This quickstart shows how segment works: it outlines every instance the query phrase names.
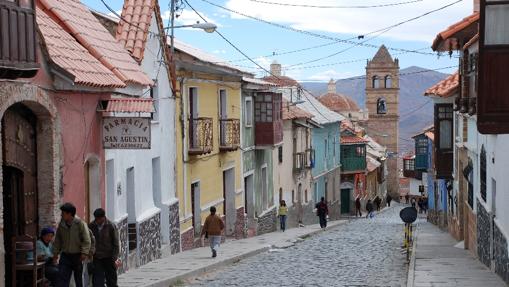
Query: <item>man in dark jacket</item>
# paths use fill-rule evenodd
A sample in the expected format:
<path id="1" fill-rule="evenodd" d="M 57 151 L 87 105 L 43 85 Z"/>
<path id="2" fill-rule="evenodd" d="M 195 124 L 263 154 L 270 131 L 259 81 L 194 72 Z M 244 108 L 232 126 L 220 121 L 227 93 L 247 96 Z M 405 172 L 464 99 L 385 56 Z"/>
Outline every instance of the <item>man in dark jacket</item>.
<path id="1" fill-rule="evenodd" d="M 326 218 L 328 214 L 328 209 L 327 204 L 324 197 L 321 197 L 321 201 L 316 205 L 317 211 L 317 215 L 319 218 L 319 220 L 321 228 L 326 228 L 327 224 L 327 220 Z"/>
<path id="2" fill-rule="evenodd" d="M 357 218 L 358 214 L 361 218 L 362 217 L 361 206 L 361 204 L 360 197 L 357 197 L 355 201 L 355 215 Z"/>
<path id="3" fill-rule="evenodd" d="M 371 200 L 368 200 L 367 204 L 366 202 L 366 207 L 367 213 L 366 218 L 371 217 L 374 210 L 374 208 L 373 204 Z"/>
<path id="4" fill-rule="evenodd" d="M 119 251 L 119 235 L 116 226 L 106 218 L 104 209 L 99 208 L 94 211 L 95 220 L 89 224 L 89 227 L 95 237 L 96 243 L 95 253 L 93 259 L 93 277 L 92 279 L 94 287 L 103 287 L 106 280 L 106 286 L 111 287 L 118 287 L 117 282 L 117 270 Z"/>

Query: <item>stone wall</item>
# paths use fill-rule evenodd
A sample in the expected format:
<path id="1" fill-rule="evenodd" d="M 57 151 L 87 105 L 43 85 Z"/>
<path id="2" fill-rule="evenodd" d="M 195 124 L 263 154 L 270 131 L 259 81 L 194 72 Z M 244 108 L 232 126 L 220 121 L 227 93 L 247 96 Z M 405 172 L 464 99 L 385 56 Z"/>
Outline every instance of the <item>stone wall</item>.
<path id="1" fill-rule="evenodd" d="M 128 269 L 128 252 L 129 254 L 128 245 L 128 221 L 126 216 L 125 218 L 115 223 L 118 231 L 119 233 L 120 247 L 120 251 L 119 258 L 120 258 L 122 262 L 122 266 L 120 266 L 117 270 L 119 274 L 125 273 Z"/>
<path id="2" fill-rule="evenodd" d="M 160 213 L 158 213 L 142 222 L 138 223 L 138 239 L 139 259 L 136 266 L 141 266 L 161 257 L 161 234 Z"/>
<path id="3" fill-rule="evenodd" d="M 180 252 L 181 248 L 180 228 L 179 207 L 179 203 L 178 201 L 174 203 L 175 204 L 169 206 L 170 238 L 170 250 L 171 254 L 174 254 Z"/>
<path id="4" fill-rule="evenodd" d="M 190 228 L 190 229 L 181 234 L 181 247 L 182 251 L 184 251 L 189 250 L 194 248 L 194 228 Z"/>
<path id="5" fill-rule="evenodd" d="M 266 212 L 260 217 L 258 217 L 257 227 L 257 231 L 256 234 L 259 235 L 276 231 L 277 229 L 277 207 L 273 207 L 272 209 Z"/>
<path id="6" fill-rule="evenodd" d="M 494 240 L 493 244 L 494 260 L 494 267 L 495 271 L 505 282 L 509 283 L 509 265 L 508 248 L 507 239 L 498 226 L 495 223 L 494 228 Z"/>
<path id="7" fill-rule="evenodd" d="M 463 231 L 460 224 L 460 221 L 455 217 L 448 216 L 448 230 L 451 235 L 457 240 L 459 241 L 463 240 Z"/>
<path id="8" fill-rule="evenodd" d="M 246 237 L 247 235 L 247 225 L 244 207 L 241 207 L 237 209 L 236 214 L 236 219 L 234 235 L 236 239 L 241 239 Z"/>
<path id="9" fill-rule="evenodd" d="M 337 201 L 331 202 L 328 204 L 329 216 L 329 220 L 336 220 L 340 219 L 341 215 L 341 209 L 340 211 L 341 206 L 340 204 L 340 200 L 335 200 Z M 316 220 L 318 220 L 317 218 Z"/>
<path id="10" fill-rule="evenodd" d="M 290 228 L 298 227 L 300 222 L 304 225 L 309 225 L 318 223 L 318 218 L 314 212 L 313 212 L 315 204 L 314 201 L 309 201 L 308 203 L 302 204 L 302 213 L 303 214 L 299 215 L 299 208 L 296 203 L 293 206 L 289 207 L 287 219 L 287 229 Z M 279 229 L 279 220 L 277 225 Z"/>
<path id="11" fill-rule="evenodd" d="M 477 251 L 479 259 L 482 263 L 491 268 L 490 243 L 491 226 L 490 222 L 491 220 L 489 214 L 481 203 L 477 200 Z"/>

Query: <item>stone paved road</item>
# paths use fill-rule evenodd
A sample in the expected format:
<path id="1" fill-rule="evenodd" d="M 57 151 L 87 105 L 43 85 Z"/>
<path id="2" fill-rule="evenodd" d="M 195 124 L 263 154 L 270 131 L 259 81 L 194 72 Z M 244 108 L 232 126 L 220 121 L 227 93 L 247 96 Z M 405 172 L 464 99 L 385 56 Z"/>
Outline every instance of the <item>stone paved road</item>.
<path id="1" fill-rule="evenodd" d="M 187 286 L 334 286 L 406 286 L 407 268 L 405 255 L 401 253 L 400 248 L 402 241 L 403 229 L 399 214 L 401 207 L 397 206 L 383 212 L 372 219 L 363 219 L 353 220 L 347 224 L 312 237 L 290 248 L 264 253 L 242 261 L 234 265 L 186 282 Z"/>

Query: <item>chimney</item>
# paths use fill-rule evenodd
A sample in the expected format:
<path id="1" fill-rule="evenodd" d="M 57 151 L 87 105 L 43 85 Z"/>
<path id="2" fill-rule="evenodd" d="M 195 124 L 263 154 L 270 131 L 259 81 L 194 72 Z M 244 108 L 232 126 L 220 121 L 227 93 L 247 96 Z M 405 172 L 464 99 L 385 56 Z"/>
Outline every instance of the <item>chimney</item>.
<path id="1" fill-rule="evenodd" d="M 332 79 L 331 79 L 328 84 L 328 93 L 336 93 L 336 84 L 334 80 Z"/>
<path id="2" fill-rule="evenodd" d="M 278 77 L 281 76 L 281 64 L 277 63 L 277 61 L 274 61 L 270 66 L 270 70 L 271 74 Z"/>
<path id="3" fill-rule="evenodd" d="M 475 12 L 479 12 L 480 10 L 480 0 L 473 0 L 473 11 Z"/>

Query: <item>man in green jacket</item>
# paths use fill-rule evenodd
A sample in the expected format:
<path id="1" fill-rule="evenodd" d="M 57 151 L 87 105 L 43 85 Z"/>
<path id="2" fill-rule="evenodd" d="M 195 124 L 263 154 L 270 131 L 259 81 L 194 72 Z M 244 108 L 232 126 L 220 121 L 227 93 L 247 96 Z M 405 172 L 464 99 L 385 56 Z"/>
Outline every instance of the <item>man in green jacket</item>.
<path id="1" fill-rule="evenodd" d="M 70 203 L 65 203 L 60 208 L 62 215 L 62 219 L 57 230 L 53 247 L 53 260 L 58 263 L 59 269 L 59 287 L 69 287 L 70 280 L 73 273 L 76 287 L 83 287 L 83 281 L 82 277 L 83 267 L 83 262 L 87 257 L 90 251 L 91 245 L 91 240 L 87 225 L 76 214 L 76 207 Z"/>

